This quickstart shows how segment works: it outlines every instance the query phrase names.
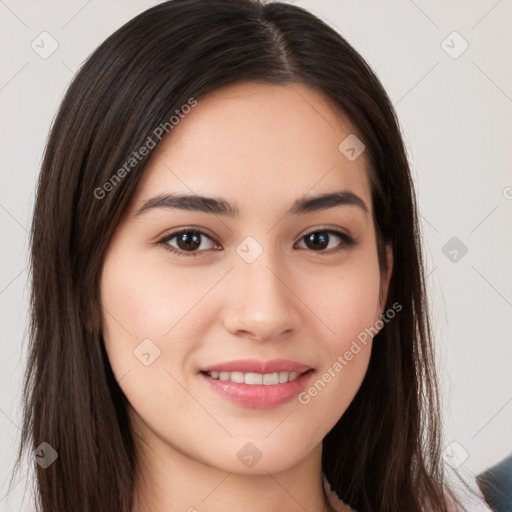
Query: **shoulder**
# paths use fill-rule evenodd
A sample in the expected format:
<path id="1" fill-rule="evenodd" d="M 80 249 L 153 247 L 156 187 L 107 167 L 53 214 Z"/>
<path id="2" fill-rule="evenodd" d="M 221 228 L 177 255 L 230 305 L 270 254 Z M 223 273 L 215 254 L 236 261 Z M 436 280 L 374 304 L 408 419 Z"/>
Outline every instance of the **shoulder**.
<path id="1" fill-rule="evenodd" d="M 447 483 L 454 494 L 460 502 L 463 509 L 469 512 L 493 512 L 486 503 L 480 489 L 477 484 L 476 477 L 473 473 L 466 469 L 460 468 L 456 471 L 448 466 L 446 470 Z"/>
<path id="2" fill-rule="evenodd" d="M 492 512 L 484 500 L 481 492 L 476 482 L 474 475 L 467 473 L 456 473 L 449 470 L 447 472 L 449 486 L 464 508 L 468 512 Z M 332 507 L 336 512 L 357 512 L 340 499 L 332 488 L 324 475 L 323 478 L 325 492 Z"/>

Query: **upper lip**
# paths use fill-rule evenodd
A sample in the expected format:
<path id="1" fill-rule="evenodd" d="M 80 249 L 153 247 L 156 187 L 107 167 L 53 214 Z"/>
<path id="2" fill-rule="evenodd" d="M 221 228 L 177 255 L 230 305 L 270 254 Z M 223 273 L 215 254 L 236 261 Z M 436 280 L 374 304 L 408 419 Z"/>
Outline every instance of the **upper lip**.
<path id="1" fill-rule="evenodd" d="M 202 369 L 201 371 L 206 372 L 216 371 L 223 372 L 234 372 L 268 374 L 279 372 L 292 372 L 303 373 L 313 368 L 311 367 L 291 360 L 281 359 L 276 359 L 265 361 L 261 361 L 254 359 L 245 359 L 243 360 L 237 360 L 216 364 Z"/>

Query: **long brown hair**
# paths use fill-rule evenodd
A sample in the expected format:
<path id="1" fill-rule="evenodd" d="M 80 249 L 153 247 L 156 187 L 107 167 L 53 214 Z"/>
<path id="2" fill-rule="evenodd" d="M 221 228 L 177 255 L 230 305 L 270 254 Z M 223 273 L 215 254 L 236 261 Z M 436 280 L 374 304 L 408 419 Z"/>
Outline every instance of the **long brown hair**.
<path id="1" fill-rule="evenodd" d="M 45 469 L 35 463 L 38 507 L 43 512 L 132 512 L 134 478 L 138 469 L 127 411 L 127 400 L 113 376 L 102 340 L 99 280 L 105 250 L 142 174 L 152 150 L 127 169 L 126 164 L 147 141 L 150 135 L 193 97 L 200 102 L 202 96 L 225 85 L 247 80 L 274 84 L 303 83 L 321 92 L 358 130 L 366 147 L 380 266 L 386 269 L 385 243 L 392 244 L 394 266 L 385 309 L 396 302 L 402 306 L 401 312 L 376 335 L 366 376 L 352 404 L 323 441 L 322 468 L 334 491 L 357 512 L 422 512 L 446 512 L 449 508 L 441 461 L 441 426 L 415 194 L 396 113 L 378 78 L 362 58 L 339 34 L 306 10 L 284 3 L 261 3 L 255 0 L 171 0 L 145 11 L 116 31 L 90 56 L 72 82 L 61 105 L 50 134 L 39 179 L 31 235 L 31 315 L 29 356 L 24 387 L 24 420 L 17 465 L 25 451 L 46 442 L 58 452 L 59 460 Z M 115 174 L 123 176 L 110 187 L 103 187 Z"/>

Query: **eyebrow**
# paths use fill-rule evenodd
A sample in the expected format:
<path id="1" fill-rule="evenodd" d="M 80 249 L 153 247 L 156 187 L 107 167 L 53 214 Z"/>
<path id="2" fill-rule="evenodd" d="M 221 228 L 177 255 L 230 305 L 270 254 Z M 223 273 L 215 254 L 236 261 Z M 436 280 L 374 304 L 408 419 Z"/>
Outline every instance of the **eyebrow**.
<path id="1" fill-rule="evenodd" d="M 214 198 L 197 195 L 175 194 L 161 194 L 157 196 L 146 200 L 136 213 L 137 216 L 152 209 L 173 209 L 186 210 L 225 216 L 232 218 L 239 218 L 240 212 L 236 205 L 234 205 L 221 198 Z M 354 206 L 359 208 L 366 214 L 368 214 L 368 208 L 363 200 L 358 196 L 352 192 L 347 190 L 326 193 L 315 196 L 301 198 L 295 201 L 291 208 L 288 210 L 287 214 L 298 215 L 331 208 L 339 206 Z"/>

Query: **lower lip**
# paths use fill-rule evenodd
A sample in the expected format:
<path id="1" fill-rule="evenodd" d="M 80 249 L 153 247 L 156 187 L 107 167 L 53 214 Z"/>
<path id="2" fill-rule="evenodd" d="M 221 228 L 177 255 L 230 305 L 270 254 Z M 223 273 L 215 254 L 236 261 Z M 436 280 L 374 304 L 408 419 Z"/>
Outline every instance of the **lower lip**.
<path id="1" fill-rule="evenodd" d="M 313 372 L 309 370 L 293 381 L 285 383 L 273 385 L 252 385 L 214 379 L 204 373 L 200 374 L 210 387 L 221 395 L 234 402 L 242 406 L 254 408 L 272 408 L 283 404 L 291 400 L 299 394 L 305 387 Z"/>

